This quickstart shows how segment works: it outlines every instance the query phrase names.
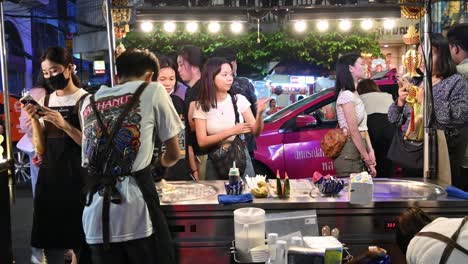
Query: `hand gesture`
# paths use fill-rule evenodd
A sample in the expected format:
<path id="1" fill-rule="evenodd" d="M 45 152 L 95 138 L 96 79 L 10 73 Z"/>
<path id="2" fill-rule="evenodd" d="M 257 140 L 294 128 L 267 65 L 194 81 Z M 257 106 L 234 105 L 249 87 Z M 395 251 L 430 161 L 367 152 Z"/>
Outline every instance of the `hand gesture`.
<path id="1" fill-rule="evenodd" d="M 372 165 L 368 167 L 369 171 L 369 174 L 373 177 L 375 177 L 377 173 L 376 170 L 375 165 Z"/>
<path id="2" fill-rule="evenodd" d="M 35 152 L 34 158 L 33 156 L 32 162 L 35 166 L 40 167 L 38 166 L 42 165 L 43 159 L 42 154 L 36 153 Z"/>
<path id="3" fill-rule="evenodd" d="M 408 92 L 406 89 L 411 83 L 405 78 L 403 79 L 398 79 L 398 88 L 399 86 L 398 93 L 398 99 L 397 103 L 399 107 L 402 107 L 404 104 L 405 106 L 406 98 L 407 96 L 408 98 Z"/>
<path id="4" fill-rule="evenodd" d="M 245 123 L 239 123 L 234 127 L 233 128 L 233 135 L 238 135 L 243 134 L 250 133 L 252 132 L 252 128 L 249 124 Z"/>
<path id="5" fill-rule="evenodd" d="M 27 103 L 29 104 L 22 105 L 22 108 L 27 115 L 30 120 L 33 119 L 37 119 L 38 117 L 37 113 L 38 111 L 38 107 L 35 105 L 31 104 Z"/>
<path id="6" fill-rule="evenodd" d="M 62 130 L 64 130 L 68 124 L 63 117 L 59 112 L 51 109 L 47 107 L 44 106 L 43 105 L 42 110 L 39 114 L 41 115 L 44 120 L 52 123 L 58 128 Z"/>
<path id="7" fill-rule="evenodd" d="M 260 98 L 257 102 L 257 112 L 260 113 L 264 112 L 268 106 L 269 102 L 272 98 L 270 97 L 266 99 L 264 97 Z"/>

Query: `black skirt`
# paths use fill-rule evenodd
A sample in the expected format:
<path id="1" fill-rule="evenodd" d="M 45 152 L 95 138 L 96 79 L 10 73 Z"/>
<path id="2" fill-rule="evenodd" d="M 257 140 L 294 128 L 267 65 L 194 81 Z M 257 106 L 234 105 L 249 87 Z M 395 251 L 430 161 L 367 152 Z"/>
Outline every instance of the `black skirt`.
<path id="1" fill-rule="evenodd" d="M 70 138 L 66 139 L 60 138 L 55 139 L 47 138 L 47 152 L 46 157 L 39 171 L 34 204 L 33 225 L 31 239 L 31 245 L 38 248 L 58 248 L 71 249 L 80 247 L 84 238 L 82 224 L 83 198 L 82 194 L 83 182 L 82 178 L 83 172 L 81 165 L 81 147 L 74 142 L 70 142 Z"/>

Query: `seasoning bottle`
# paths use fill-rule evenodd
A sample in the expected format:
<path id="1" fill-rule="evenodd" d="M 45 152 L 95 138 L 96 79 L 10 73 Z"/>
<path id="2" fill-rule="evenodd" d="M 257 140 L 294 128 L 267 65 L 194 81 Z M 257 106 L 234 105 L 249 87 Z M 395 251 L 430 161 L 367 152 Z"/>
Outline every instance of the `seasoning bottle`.
<path id="1" fill-rule="evenodd" d="M 233 165 L 234 166 L 230 168 L 229 173 L 229 185 L 234 185 L 238 184 L 240 177 L 240 173 L 238 168 L 236 168 L 236 165 L 234 160 Z"/>

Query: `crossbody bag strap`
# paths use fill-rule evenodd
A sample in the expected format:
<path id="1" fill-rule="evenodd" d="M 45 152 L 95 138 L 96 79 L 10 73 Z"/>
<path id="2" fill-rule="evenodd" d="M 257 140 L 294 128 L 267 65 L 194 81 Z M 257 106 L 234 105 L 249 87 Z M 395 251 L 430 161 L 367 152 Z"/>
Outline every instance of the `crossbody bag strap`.
<path id="1" fill-rule="evenodd" d="M 442 256 L 439 263 L 442 264 L 446 263 L 448 259 L 453 251 L 454 248 L 447 245 L 442 254 Z M 451 239 L 456 242 L 458 238 L 462 228 L 468 220 L 468 216 L 465 216 L 455 233 L 451 236 Z"/>
<path id="2" fill-rule="evenodd" d="M 237 99 L 236 95 L 232 94 L 234 95 L 231 95 L 231 100 L 233 105 L 235 117 L 235 124 L 241 123 L 240 122 L 240 120 L 238 110 L 237 103 Z"/>
<path id="3" fill-rule="evenodd" d="M 108 134 L 95 103 L 94 95 L 90 97 L 91 102 L 91 106 L 96 116 L 97 121 L 103 133 L 107 136 L 107 140 L 106 144 L 102 153 L 98 153 L 98 155 L 105 154 L 106 160 L 102 165 L 101 169 L 101 173 L 105 173 L 107 166 L 111 146 L 116 133 L 119 130 L 124 119 L 132 108 L 134 107 L 144 89 L 148 86 L 149 82 L 143 82 L 138 88 L 118 118 L 114 125 L 110 134 Z M 111 199 L 114 200 L 115 199 L 120 203 L 122 199 L 121 195 L 118 191 L 115 186 L 110 184 L 116 179 L 109 179 L 109 176 L 103 175 L 103 181 L 108 183 L 104 185 L 103 201 L 102 214 L 102 231 L 104 247 L 105 249 L 109 249 L 110 237 L 110 228 L 109 224 L 110 218 L 110 207 Z"/>

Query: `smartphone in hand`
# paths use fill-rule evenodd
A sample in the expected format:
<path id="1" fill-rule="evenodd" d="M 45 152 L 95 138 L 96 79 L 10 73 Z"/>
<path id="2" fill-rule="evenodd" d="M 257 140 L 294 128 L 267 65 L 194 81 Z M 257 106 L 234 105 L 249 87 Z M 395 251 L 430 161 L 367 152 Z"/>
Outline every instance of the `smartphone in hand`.
<path id="1" fill-rule="evenodd" d="M 20 102 L 24 105 L 30 104 L 36 106 L 37 110 L 38 113 L 42 111 L 42 107 L 39 104 L 32 96 L 28 95 L 27 95 L 20 99 Z"/>
<path id="2" fill-rule="evenodd" d="M 37 101 L 31 96 L 29 95 L 28 95 L 24 96 L 24 97 L 20 99 L 20 102 L 25 105 L 27 104 L 38 105 L 39 105 Z"/>

